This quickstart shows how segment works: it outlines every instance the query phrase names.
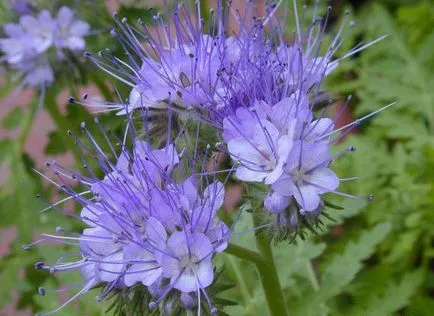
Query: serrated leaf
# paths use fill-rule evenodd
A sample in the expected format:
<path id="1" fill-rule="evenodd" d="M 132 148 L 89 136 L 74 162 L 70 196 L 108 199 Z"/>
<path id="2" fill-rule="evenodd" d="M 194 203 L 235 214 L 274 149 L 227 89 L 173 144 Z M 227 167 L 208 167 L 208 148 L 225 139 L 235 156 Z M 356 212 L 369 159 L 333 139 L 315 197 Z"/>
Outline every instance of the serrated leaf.
<path id="1" fill-rule="evenodd" d="M 328 313 L 327 301 L 340 294 L 344 289 L 355 277 L 362 267 L 362 261 L 369 257 L 375 250 L 375 248 L 387 235 L 392 227 L 387 223 L 378 225 L 372 229 L 363 232 L 357 241 L 348 241 L 345 245 L 341 253 L 335 254 L 329 262 L 323 269 L 320 280 L 320 285 L 319 289 L 308 289 L 303 295 L 299 296 L 297 301 L 290 301 L 289 304 L 292 304 L 291 309 L 295 315 L 324 315 Z"/>
<path id="2" fill-rule="evenodd" d="M 414 272 L 409 272 L 398 282 L 391 280 L 385 288 L 373 287 L 371 292 L 369 298 L 364 300 L 364 304 L 356 306 L 355 308 L 348 313 L 349 315 L 360 316 L 370 315 L 377 316 L 389 315 L 399 310 L 408 305 L 409 300 L 416 290 L 421 284 L 423 280 L 423 275 L 422 271 L 412 271 Z"/>
<path id="3" fill-rule="evenodd" d="M 362 267 L 362 261 L 369 257 L 375 250 L 375 248 L 387 235 L 391 228 L 391 224 L 386 223 L 376 225 L 372 230 L 364 231 L 356 242 L 350 241 L 346 244 L 343 252 L 334 256 L 333 258 L 325 268 L 322 274 L 320 295 L 323 299 L 327 299 L 336 295 L 351 281 Z"/>

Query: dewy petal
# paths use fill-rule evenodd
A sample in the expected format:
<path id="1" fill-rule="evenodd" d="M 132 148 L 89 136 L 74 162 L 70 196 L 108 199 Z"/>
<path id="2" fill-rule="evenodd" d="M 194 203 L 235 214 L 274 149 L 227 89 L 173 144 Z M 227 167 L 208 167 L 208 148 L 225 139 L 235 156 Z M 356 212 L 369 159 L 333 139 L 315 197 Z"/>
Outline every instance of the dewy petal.
<path id="1" fill-rule="evenodd" d="M 333 191 L 339 186 L 339 179 L 333 171 L 328 168 L 324 168 L 316 170 L 310 174 L 304 176 L 304 180 L 310 184 L 317 186 L 317 190 L 320 194 Z"/>
<path id="2" fill-rule="evenodd" d="M 298 188 L 294 194 L 294 196 L 296 200 L 302 207 L 304 209 L 307 211 L 312 211 L 319 207 L 320 201 L 320 197 L 318 191 L 316 187 L 312 185 L 303 185 L 298 187 Z"/>

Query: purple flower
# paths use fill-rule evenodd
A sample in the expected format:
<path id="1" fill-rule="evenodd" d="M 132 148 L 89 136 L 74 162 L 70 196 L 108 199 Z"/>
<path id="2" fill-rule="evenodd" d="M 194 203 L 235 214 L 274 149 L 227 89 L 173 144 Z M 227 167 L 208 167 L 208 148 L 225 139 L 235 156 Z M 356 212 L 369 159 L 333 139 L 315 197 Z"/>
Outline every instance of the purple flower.
<path id="1" fill-rule="evenodd" d="M 80 51 L 85 48 L 85 44 L 84 37 L 88 35 L 90 31 L 89 24 L 81 20 L 75 19 L 73 11 L 67 7 L 64 6 L 59 9 L 55 20 L 56 24 L 53 35 L 54 40 L 54 44 L 58 50 L 63 49 L 68 49 L 72 51 Z"/>
<path id="2" fill-rule="evenodd" d="M 294 197 L 300 206 L 306 211 L 312 211 L 318 208 L 321 200 L 320 195 L 328 192 L 332 192 L 339 186 L 339 179 L 332 170 L 328 168 L 332 157 L 329 152 L 329 146 L 326 142 L 312 143 L 299 141 L 294 144 L 293 149 L 289 155 L 285 165 L 283 174 L 272 186 L 275 191 L 283 196 Z"/>
<path id="3" fill-rule="evenodd" d="M 241 165 L 236 170 L 236 175 L 240 180 L 261 182 L 263 181 L 267 184 L 272 184 L 279 178 L 282 173 L 283 166 L 292 147 L 292 135 L 280 135 L 276 127 L 271 123 L 265 120 L 261 120 L 250 127 L 254 130 L 252 138 L 241 137 L 233 139 L 228 142 L 228 150 L 234 160 Z M 292 134 L 294 128 L 292 126 Z"/>
<path id="4" fill-rule="evenodd" d="M 171 286 L 185 293 L 194 292 L 207 287 L 212 283 L 214 274 L 211 259 L 211 255 L 215 252 L 209 239 L 205 234 L 199 233 L 190 234 L 187 232 L 174 232 L 168 240 L 167 245 L 167 253 L 162 260 L 162 268 L 164 276 L 170 279 Z"/>
<path id="5" fill-rule="evenodd" d="M 29 0 L 8 0 L 8 2 L 12 10 L 16 12 L 17 14 L 21 15 L 30 14 L 32 10 L 32 6 Z"/>
<path id="6" fill-rule="evenodd" d="M 55 272 L 80 271 L 85 279 L 85 286 L 76 295 L 81 295 L 95 285 L 100 285 L 105 289 L 98 299 L 103 299 L 114 289 L 133 289 L 138 284 L 143 285 L 156 300 L 148 306 L 151 310 L 161 303 L 167 301 L 167 308 L 173 296 L 184 297 L 183 306 L 193 308 L 199 304 L 202 294 L 211 305 L 206 289 L 214 282 L 213 256 L 226 249 L 230 235 L 229 228 L 221 221 L 217 219 L 217 212 L 222 206 L 225 192 L 223 184 L 217 181 L 201 186 L 206 180 L 195 174 L 187 178 L 183 177 L 181 170 L 186 170 L 174 144 L 169 144 L 160 149 L 154 149 L 148 141 L 134 140 L 131 152 L 124 148 L 115 163 L 111 162 L 88 132 L 86 125 L 81 125 L 98 154 L 97 161 L 105 175 L 103 179 L 83 176 L 67 170 L 55 163 L 48 164 L 63 185 L 59 186 L 75 200 L 84 206 L 78 219 L 87 226 L 80 234 L 69 234 L 59 227 L 58 232 L 64 234 L 45 234 L 36 244 L 47 240 L 62 243 L 78 242 L 79 254 L 77 261 L 64 262 L 61 260 L 51 265 L 41 264 L 37 267 Z M 79 194 L 63 180 L 66 178 L 73 179 L 88 189 Z M 190 292 L 194 295 L 186 297 Z"/>
<path id="7" fill-rule="evenodd" d="M 52 58 L 50 51 L 52 47 L 56 47 L 58 58 L 63 60 L 64 56 L 61 49 L 68 49 L 72 51 L 78 51 L 84 48 L 84 36 L 88 35 L 89 31 L 89 25 L 83 21 L 75 19 L 71 10 L 66 7 L 62 7 L 59 11 L 56 19 L 53 19 L 49 11 L 43 10 L 35 17 L 29 14 L 22 15 L 18 24 L 7 23 L 4 27 L 4 33 L 8 37 L 0 39 L 0 50 L 4 55 L 0 61 L 6 61 L 10 66 L 19 70 L 23 77 L 23 83 L 35 87 L 43 87 L 54 82 L 53 65 L 57 61 Z"/>

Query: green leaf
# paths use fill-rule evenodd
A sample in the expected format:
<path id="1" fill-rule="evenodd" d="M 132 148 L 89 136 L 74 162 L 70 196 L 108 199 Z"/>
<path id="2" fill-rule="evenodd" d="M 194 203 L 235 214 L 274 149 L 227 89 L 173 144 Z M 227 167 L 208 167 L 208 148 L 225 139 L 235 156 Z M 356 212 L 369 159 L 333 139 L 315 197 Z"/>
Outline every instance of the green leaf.
<path id="1" fill-rule="evenodd" d="M 417 271 L 409 272 L 403 276 L 399 282 L 390 281 L 385 288 L 371 287 L 371 291 L 370 296 L 361 303 L 360 299 L 355 298 L 358 303 L 347 315 L 360 316 L 368 315 L 377 316 L 389 315 L 401 309 L 409 304 L 409 300 L 416 290 L 421 284 L 423 280 L 423 272 L 419 270 Z"/>
<path id="2" fill-rule="evenodd" d="M 19 126 L 23 119 L 24 115 L 22 108 L 18 107 L 15 107 L 9 111 L 5 117 L 2 122 L 3 127 L 6 129 L 10 130 L 15 128 Z"/>
<path id="3" fill-rule="evenodd" d="M 54 155 L 64 153 L 66 152 L 68 148 L 67 147 L 63 140 L 64 138 L 58 133 L 62 133 L 59 131 L 54 131 L 56 132 L 50 132 L 48 142 L 45 148 L 45 153 L 50 155 Z M 63 130 L 62 132 L 65 133 Z"/>
<path id="4" fill-rule="evenodd" d="M 363 231 L 361 235 L 357 241 L 348 241 L 341 252 L 333 255 L 331 259 L 324 267 L 321 276 L 319 289 L 314 289 L 310 288 L 304 289 L 304 293 L 296 298 L 292 297 L 288 303 L 294 315 L 324 315 L 328 313 L 327 301 L 342 293 L 347 285 L 354 279 L 357 274 L 363 267 L 362 262 L 364 260 L 374 253 L 376 247 L 387 235 L 391 228 L 390 224 L 385 224 L 380 224 L 370 230 Z"/>
<path id="5" fill-rule="evenodd" d="M 387 223 L 383 223 L 376 226 L 371 230 L 362 233 L 358 241 L 354 242 L 350 240 L 345 246 L 342 253 L 335 255 L 325 268 L 322 274 L 321 289 L 319 294 L 322 298 L 327 299 L 339 294 L 345 286 L 351 282 L 362 267 L 362 261 L 366 259 L 375 251 L 375 247 L 385 238 L 391 229 L 391 225 Z"/>

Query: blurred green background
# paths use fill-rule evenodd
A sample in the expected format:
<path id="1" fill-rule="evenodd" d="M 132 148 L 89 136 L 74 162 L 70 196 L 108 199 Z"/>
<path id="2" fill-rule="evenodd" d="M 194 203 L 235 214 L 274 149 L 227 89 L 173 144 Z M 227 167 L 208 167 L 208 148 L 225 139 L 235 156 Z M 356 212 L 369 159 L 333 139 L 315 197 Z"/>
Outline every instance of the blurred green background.
<path id="1" fill-rule="evenodd" d="M 349 121 L 396 100 L 396 106 L 363 123 L 335 149 L 352 145 L 358 148 L 356 152 L 340 160 L 333 167 L 341 177 L 359 176 L 359 180 L 344 183 L 341 191 L 363 196 L 373 193 L 376 199 L 370 204 L 349 200 L 341 202 L 345 209 L 334 211 L 332 215 L 336 222 L 326 222 L 323 232 L 295 245 L 280 244 L 275 251 L 280 276 L 292 315 L 432 315 L 434 310 L 434 24 L 434 1 L 388 0 L 373 1 L 351 0 L 320 1 L 323 12 L 329 3 L 334 8 L 328 29 L 330 34 L 336 31 L 346 9 L 356 24 L 338 53 L 339 57 L 358 43 L 366 43 L 388 33 L 387 39 L 344 61 L 324 86 L 333 98 L 343 100 L 351 94 L 350 109 L 342 119 Z M 41 298 L 36 291 L 39 285 L 54 288 L 77 282 L 77 275 L 53 276 L 34 270 L 34 262 L 43 258 L 56 258 L 61 249 L 52 246 L 35 248 L 28 252 L 23 252 L 22 245 L 37 237 L 40 231 L 53 231 L 57 225 L 72 230 L 77 224 L 55 212 L 38 213 L 45 205 L 34 197 L 38 193 L 57 200 L 63 196 L 40 178 L 31 168 L 42 168 L 45 160 L 54 158 L 70 166 L 76 166 L 73 142 L 66 135 L 67 128 L 78 132 L 80 121 L 91 121 L 91 116 L 82 107 L 67 104 L 68 95 L 76 96 L 85 91 L 113 100 L 113 81 L 84 61 L 78 61 L 80 71 L 74 76 L 66 70 L 48 91 L 43 109 L 38 107 L 38 93 L 27 89 L 15 92 L 17 84 L 7 67 L 0 71 L 0 256 L 0 315 L 29 315 L 54 308 L 69 295 L 51 294 Z M 67 4 L 76 9 L 79 17 L 89 22 L 96 33 L 87 40 L 89 51 L 94 52 L 106 47 L 120 50 L 107 33 L 112 23 L 110 13 L 115 10 L 132 20 L 149 16 L 148 1 L 84 1 L 34 1 L 35 7 L 52 9 Z M 252 269 L 245 268 L 240 261 L 225 255 L 218 262 L 226 266 L 227 278 L 238 285 L 225 295 L 239 304 L 226 310 L 229 315 L 266 315 L 263 295 Z M 95 293 L 89 293 L 61 311 L 58 315 L 103 315 L 105 307 L 95 301 Z M 17 17 L 11 12 L 7 0 L 0 4 L 0 23 L 17 21 Z M 124 122 L 112 114 L 99 115 L 106 126 L 118 131 Z M 237 242 L 251 244 L 247 233 Z M 152 6 L 161 6 L 163 1 L 153 1 Z"/>

